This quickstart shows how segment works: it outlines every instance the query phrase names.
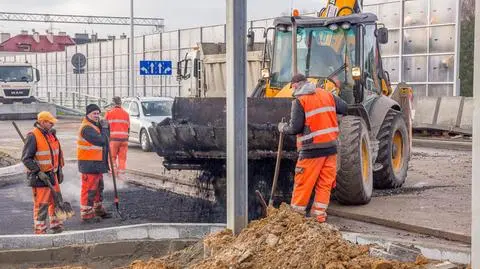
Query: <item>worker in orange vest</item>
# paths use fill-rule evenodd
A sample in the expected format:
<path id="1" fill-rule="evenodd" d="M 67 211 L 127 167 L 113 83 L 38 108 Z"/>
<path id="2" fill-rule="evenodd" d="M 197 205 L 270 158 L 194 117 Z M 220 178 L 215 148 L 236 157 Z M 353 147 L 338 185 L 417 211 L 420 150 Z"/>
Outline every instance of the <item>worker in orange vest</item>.
<path id="1" fill-rule="evenodd" d="M 55 130 L 53 127 L 57 120 L 50 112 L 42 111 L 37 116 L 37 120 L 32 131 L 27 135 L 22 154 L 22 161 L 27 169 L 28 186 L 32 187 L 34 207 L 33 212 L 35 234 L 43 234 L 47 233 L 47 216 L 49 217 L 50 233 L 59 233 L 63 231 L 63 223 L 55 215 L 55 206 L 51 190 L 47 184 L 49 180 L 55 192 L 60 196 L 60 185 L 63 181 L 63 177 L 62 168 L 64 165 L 63 153 L 61 149 L 60 143 L 56 136 Z"/>
<path id="2" fill-rule="evenodd" d="M 129 114 L 121 107 L 122 102 L 120 97 L 117 96 L 113 98 L 114 108 L 106 113 L 105 118 L 108 122 L 110 127 L 110 148 L 113 161 L 115 167 L 115 171 L 119 173 L 124 173 L 126 168 L 126 162 L 128 147 L 128 143 L 130 124 Z M 118 166 L 117 163 L 117 157 L 118 159 Z"/>
<path id="3" fill-rule="evenodd" d="M 80 207 L 81 218 L 84 223 L 91 223 L 98 222 L 103 218 L 110 218 L 113 216 L 105 210 L 102 204 L 104 187 L 103 174 L 109 172 L 108 159 L 108 152 L 109 148 L 108 141 L 108 123 L 104 120 L 100 120 L 100 108 L 95 104 L 91 104 L 86 107 L 86 115 L 81 124 L 78 135 L 77 144 L 77 155 L 79 171 L 82 179 Z"/>
<path id="4" fill-rule="evenodd" d="M 309 215 L 315 218 L 320 222 L 326 222 L 326 210 L 329 204 L 331 191 L 335 184 L 336 174 L 337 135 L 339 131 L 336 114 L 347 114 L 347 104 L 341 99 L 307 81 L 306 77 L 300 73 L 292 78 L 291 82 L 295 98 L 292 102 L 290 123 L 279 123 L 278 130 L 288 135 L 297 135 L 297 149 L 299 155 L 295 170 L 294 188 L 291 203 L 292 209 L 298 212 L 305 213 L 308 204 L 313 190 L 315 190 L 314 202 Z"/>

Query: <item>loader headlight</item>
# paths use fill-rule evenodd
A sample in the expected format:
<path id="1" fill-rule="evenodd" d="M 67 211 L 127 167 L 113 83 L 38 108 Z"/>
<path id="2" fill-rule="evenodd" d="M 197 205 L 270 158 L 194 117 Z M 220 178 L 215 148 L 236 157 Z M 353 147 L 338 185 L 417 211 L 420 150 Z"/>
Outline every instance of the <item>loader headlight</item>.
<path id="1" fill-rule="evenodd" d="M 336 31 L 338 29 L 338 25 L 336 24 L 331 24 L 327 27 L 332 31 Z"/>
<path id="2" fill-rule="evenodd" d="M 342 29 L 347 30 L 351 28 L 351 24 L 347 22 L 344 22 L 341 26 Z"/>

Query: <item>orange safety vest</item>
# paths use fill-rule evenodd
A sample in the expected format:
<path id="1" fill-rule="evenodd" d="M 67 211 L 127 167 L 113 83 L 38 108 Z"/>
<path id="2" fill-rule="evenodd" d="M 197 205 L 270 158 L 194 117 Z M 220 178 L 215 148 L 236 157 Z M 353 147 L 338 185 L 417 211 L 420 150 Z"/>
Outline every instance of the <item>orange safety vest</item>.
<path id="1" fill-rule="evenodd" d="M 112 141 L 128 141 L 130 123 L 129 119 L 129 115 L 122 107 L 116 107 L 111 110 L 107 112 L 105 118 L 109 122 L 110 130 L 110 137 Z"/>
<path id="2" fill-rule="evenodd" d="M 82 137 L 82 132 L 85 127 L 89 126 L 93 128 L 97 133 L 101 134 L 100 129 L 85 118 L 84 118 L 81 124 L 78 136 L 77 143 L 77 160 L 82 161 L 103 161 L 103 147 L 99 146 L 95 146 Z"/>
<path id="3" fill-rule="evenodd" d="M 298 97 L 305 113 L 305 121 L 303 133 L 297 135 L 297 151 L 331 147 L 336 146 L 336 140 L 338 136 L 339 129 L 336 114 L 335 100 L 332 94 L 318 87 L 313 94 L 305 95 Z"/>
<path id="4" fill-rule="evenodd" d="M 61 153 L 60 144 L 58 140 L 54 136 L 50 134 L 44 135 L 40 129 L 34 128 L 32 132 L 35 137 L 37 150 L 35 154 L 35 158 L 42 172 L 57 171 L 60 164 L 62 167 L 64 163 L 63 157 Z"/>

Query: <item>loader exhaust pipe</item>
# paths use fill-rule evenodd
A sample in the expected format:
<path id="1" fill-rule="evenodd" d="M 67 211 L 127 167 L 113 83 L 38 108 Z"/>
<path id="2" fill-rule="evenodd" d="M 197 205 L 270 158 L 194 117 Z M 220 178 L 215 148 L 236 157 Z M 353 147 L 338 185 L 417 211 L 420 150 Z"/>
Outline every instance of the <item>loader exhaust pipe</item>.
<path id="1" fill-rule="evenodd" d="M 297 51 L 296 43 L 297 36 L 296 38 L 297 31 L 297 27 L 296 20 L 294 16 L 291 17 L 292 27 L 292 77 L 296 75 L 298 73 L 297 66 Z"/>

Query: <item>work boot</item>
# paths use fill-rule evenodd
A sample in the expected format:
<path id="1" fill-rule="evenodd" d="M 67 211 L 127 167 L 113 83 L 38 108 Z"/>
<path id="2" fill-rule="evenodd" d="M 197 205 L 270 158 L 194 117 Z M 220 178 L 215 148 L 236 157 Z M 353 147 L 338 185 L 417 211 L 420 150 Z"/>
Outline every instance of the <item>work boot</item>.
<path id="1" fill-rule="evenodd" d="M 113 215 L 105 210 L 105 209 L 101 208 L 103 209 L 97 210 L 95 212 L 96 216 L 101 218 L 104 219 L 108 219 L 113 217 Z"/>
<path id="2" fill-rule="evenodd" d="M 82 219 L 82 223 L 85 224 L 90 224 L 99 223 L 101 220 L 101 218 L 97 216 L 95 216 L 95 217 L 87 219 Z"/>
<path id="3" fill-rule="evenodd" d="M 48 233 L 51 234 L 55 234 L 62 233 L 64 231 L 63 227 L 59 226 L 58 227 L 54 227 L 49 230 Z"/>

